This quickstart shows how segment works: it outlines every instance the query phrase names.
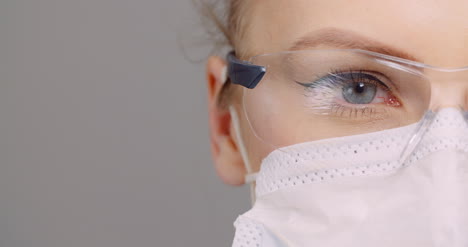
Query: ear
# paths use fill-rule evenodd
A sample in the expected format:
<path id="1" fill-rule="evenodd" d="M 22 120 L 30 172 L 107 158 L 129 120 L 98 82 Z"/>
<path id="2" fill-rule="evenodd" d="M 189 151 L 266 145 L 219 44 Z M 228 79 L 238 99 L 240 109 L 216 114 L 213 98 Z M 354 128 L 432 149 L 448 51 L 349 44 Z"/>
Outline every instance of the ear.
<path id="1" fill-rule="evenodd" d="M 221 58 L 212 56 L 208 60 L 206 70 L 208 95 L 211 149 L 214 163 L 218 174 L 225 183 L 232 185 L 240 185 L 244 184 L 244 178 L 246 174 L 246 169 L 240 152 L 235 140 L 235 134 L 233 131 L 230 113 L 228 109 L 222 109 L 218 104 L 218 99 L 225 80 L 225 72 L 226 64 Z"/>

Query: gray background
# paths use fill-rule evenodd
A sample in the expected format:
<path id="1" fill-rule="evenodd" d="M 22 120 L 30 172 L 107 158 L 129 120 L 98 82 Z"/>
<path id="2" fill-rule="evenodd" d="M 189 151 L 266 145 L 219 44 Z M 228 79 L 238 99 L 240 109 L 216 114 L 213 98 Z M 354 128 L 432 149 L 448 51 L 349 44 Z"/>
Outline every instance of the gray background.
<path id="1" fill-rule="evenodd" d="M 249 207 L 247 188 L 232 188 L 225 185 L 217 178 L 210 159 L 203 63 L 190 63 L 179 46 L 184 44 L 190 57 L 201 58 L 209 53 L 208 46 L 197 46 L 202 30 L 198 22 L 198 17 L 189 0 L 165 1 L 149 0 L 0 0 L 0 247 L 175 246 L 230 246 L 234 232 L 232 221 Z"/>

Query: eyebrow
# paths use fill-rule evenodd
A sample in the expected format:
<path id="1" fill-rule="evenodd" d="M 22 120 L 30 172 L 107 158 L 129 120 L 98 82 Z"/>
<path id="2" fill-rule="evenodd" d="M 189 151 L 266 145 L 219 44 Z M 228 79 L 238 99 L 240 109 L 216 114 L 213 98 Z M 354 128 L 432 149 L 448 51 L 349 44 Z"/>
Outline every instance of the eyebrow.
<path id="1" fill-rule="evenodd" d="M 300 38 L 293 44 L 289 50 L 293 51 L 314 48 L 322 45 L 346 49 L 358 49 L 370 51 L 414 61 L 419 62 L 422 61 L 409 54 L 396 48 L 390 46 L 351 31 L 334 28 L 324 28 L 310 33 Z"/>

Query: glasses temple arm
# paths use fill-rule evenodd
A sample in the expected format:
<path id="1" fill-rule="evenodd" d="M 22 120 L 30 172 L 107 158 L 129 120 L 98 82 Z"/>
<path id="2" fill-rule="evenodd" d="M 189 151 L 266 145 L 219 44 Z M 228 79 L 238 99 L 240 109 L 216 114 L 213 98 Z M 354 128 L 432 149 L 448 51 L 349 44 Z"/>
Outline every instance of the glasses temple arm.
<path id="1" fill-rule="evenodd" d="M 227 56 L 227 61 L 228 65 L 227 71 L 227 75 L 231 82 L 231 83 L 241 85 L 249 89 L 254 89 L 264 76 L 266 72 L 266 67 L 257 65 L 254 65 L 249 62 L 237 59 L 233 52 L 230 52 Z"/>

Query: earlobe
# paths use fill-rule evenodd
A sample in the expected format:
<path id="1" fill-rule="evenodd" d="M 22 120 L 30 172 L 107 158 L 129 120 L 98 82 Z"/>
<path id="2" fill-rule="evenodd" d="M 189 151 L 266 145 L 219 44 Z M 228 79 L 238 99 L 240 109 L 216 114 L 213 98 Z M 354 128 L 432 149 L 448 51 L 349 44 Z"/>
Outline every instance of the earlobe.
<path id="1" fill-rule="evenodd" d="M 224 61 L 218 57 L 210 57 L 207 63 L 207 76 L 208 98 L 209 109 L 211 145 L 213 160 L 218 174 L 225 183 L 232 185 L 242 185 L 244 182 L 244 178 L 246 171 L 241 154 L 235 139 L 235 134 L 232 130 L 232 126 L 231 115 L 229 109 L 224 109 L 219 106 L 218 101 L 222 87 L 226 79 L 226 66 Z"/>
<path id="2" fill-rule="evenodd" d="M 218 139 L 219 152 L 218 155 L 213 155 L 215 166 L 217 173 L 220 177 L 226 184 L 233 185 L 243 185 L 246 172 L 246 170 L 243 164 L 243 161 L 239 153 L 238 149 L 232 139 L 228 136 L 219 136 Z"/>

